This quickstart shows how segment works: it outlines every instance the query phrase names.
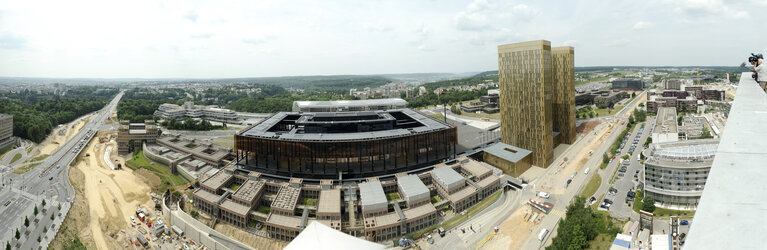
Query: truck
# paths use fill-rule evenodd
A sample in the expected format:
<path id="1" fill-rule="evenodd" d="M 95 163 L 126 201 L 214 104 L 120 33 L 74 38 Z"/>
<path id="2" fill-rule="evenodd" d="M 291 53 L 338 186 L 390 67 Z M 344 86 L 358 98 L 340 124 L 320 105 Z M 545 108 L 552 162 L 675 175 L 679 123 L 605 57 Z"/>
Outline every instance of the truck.
<path id="1" fill-rule="evenodd" d="M 444 228 L 442 227 L 441 226 L 438 230 L 440 236 L 443 237 L 445 236 L 446 232 Z"/>
<path id="2" fill-rule="evenodd" d="M 544 228 L 542 228 L 538 235 L 539 242 L 540 241 L 544 241 L 544 240 L 546 237 L 548 233 L 548 229 Z"/>

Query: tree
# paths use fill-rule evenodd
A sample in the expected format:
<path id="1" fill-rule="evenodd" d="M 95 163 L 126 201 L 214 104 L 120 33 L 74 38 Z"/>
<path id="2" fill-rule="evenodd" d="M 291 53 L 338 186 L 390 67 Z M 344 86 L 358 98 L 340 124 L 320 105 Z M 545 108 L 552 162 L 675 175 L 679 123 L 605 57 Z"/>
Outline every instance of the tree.
<path id="1" fill-rule="evenodd" d="M 642 210 L 652 213 L 655 209 L 654 201 L 653 197 L 650 196 L 646 196 L 643 200 L 643 206 Z"/>
<path id="2" fill-rule="evenodd" d="M 702 130 L 702 134 L 701 139 L 706 139 L 713 138 L 713 137 L 707 127 L 704 126 Z"/>
<path id="3" fill-rule="evenodd" d="M 38 235 L 37 240 L 37 242 L 41 242 L 41 238 L 40 235 Z"/>
<path id="4" fill-rule="evenodd" d="M 607 164 L 608 163 L 609 163 L 610 158 L 608 156 L 606 152 L 604 155 L 603 153 L 603 163 Z"/>
<path id="5" fill-rule="evenodd" d="M 58 210 L 61 210 L 61 204 L 58 204 Z"/>
<path id="6" fill-rule="evenodd" d="M 38 207 L 35 205 L 33 213 L 35 217 L 37 216 L 39 212 L 38 211 Z"/>
<path id="7" fill-rule="evenodd" d="M 590 112 L 589 114 L 589 118 L 594 118 L 595 114 L 594 112 Z"/>
<path id="8" fill-rule="evenodd" d="M 25 220 L 24 223 L 25 227 L 28 227 L 29 226 L 29 222 L 28 217 L 25 216 Z"/>
<path id="9" fill-rule="evenodd" d="M 633 115 L 632 114 L 629 118 L 628 124 L 629 122 L 629 124 L 633 124 L 635 123 L 635 119 Z"/>
<path id="10" fill-rule="evenodd" d="M 195 211 L 197 210 L 192 210 L 190 213 L 191 216 L 195 219 L 197 219 L 199 215 L 199 212 Z"/>
<path id="11" fill-rule="evenodd" d="M 683 125 L 682 124 L 682 116 L 679 116 L 677 120 L 679 126 Z"/>
<path id="12" fill-rule="evenodd" d="M 15 237 L 17 240 L 20 239 L 21 235 L 20 237 L 20 233 L 17 227 L 15 234 Z"/>
<path id="13" fill-rule="evenodd" d="M 6 249 L 7 250 L 11 250 L 11 246 L 9 242 L 7 242 L 5 250 Z"/>
<path id="14" fill-rule="evenodd" d="M 43 207 L 46 205 L 46 202 L 44 198 L 41 203 Z"/>
<path id="15" fill-rule="evenodd" d="M 51 213 L 50 219 L 53 220 L 55 219 L 55 213 Z"/>
<path id="16" fill-rule="evenodd" d="M 636 97 L 636 92 L 633 92 L 631 97 L 633 98 Z"/>

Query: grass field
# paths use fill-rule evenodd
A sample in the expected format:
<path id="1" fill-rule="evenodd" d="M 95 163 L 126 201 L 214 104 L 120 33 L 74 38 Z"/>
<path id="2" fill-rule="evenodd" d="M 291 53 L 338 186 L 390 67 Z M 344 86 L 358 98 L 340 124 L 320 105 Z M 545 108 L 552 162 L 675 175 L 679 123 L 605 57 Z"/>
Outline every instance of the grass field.
<path id="1" fill-rule="evenodd" d="M 585 188 L 583 190 L 581 194 L 581 196 L 589 198 L 590 197 L 594 195 L 600 186 L 602 181 L 600 176 L 598 174 L 594 174 L 587 184 Z"/>
<path id="2" fill-rule="evenodd" d="M 29 162 L 33 162 L 40 161 L 44 160 L 50 156 L 46 154 L 42 155 L 41 155 L 34 158 L 30 160 L 27 161 Z"/>
<path id="3" fill-rule="evenodd" d="M 144 168 L 151 171 L 161 178 L 162 184 L 157 188 L 162 191 L 163 191 L 170 186 L 174 186 L 183 185 L 188 182 L 180 176 L 176 175 L 170 173 L 170 169 L 166 166 L 157 162 L 153 162 L 146 158 L 141 150 L 139 150 L 133 154 L 132 158 L 126 162 L 126 166 L 134 170 L 141 168 Z"/>
<path id="4" fill-rule="evenodd" d="M 443 121 L 445 120 L 445 116 L 443 114 L 439 113 L 437 114 L 430 114 L 429 116 L 438 120 Z"/>
<path id="5" fill-rule="evenodd" d="M 10 164 L 12 164 L 17 161 L 22 157 L 22 154 L 21 153 L 17 153 L 17 154 L 13 156 L 10 162 Z"/>
<path id="6" fill-rule="evenodd" d="M 8 145 L 8 146 L 1 148 L 0 149 L 0 156 L 1 158 L 4 154 L 13 149 L 13 145 Z"/>
<path id="7" fill-rule="evenodd" d="M 611 235 L 603 233 L 597 235 L 597 236 L 594 240 L 590 241 L 589 242 L 589 246 L 586 250 L 606 250 L 610 249 L 614 238 L 615 238 L 615 235 Z"/>
<path id="8" fill-rule="evenodd" d="M 396 193 L 390 193 L 386 194 L 387 200 L 390 201 L 395 200 L 399 200 L 400 198 L 399 194 L 395 192 Z"/>
<path id="9" fill-rule="evenodd" d="M 478 113 L 463 112 L 462 115 L 465 116 L 480 118 L 487 118 L 499 120 L 501 119 L 500 117 L 500 113 L 496 113 L 492 114 L 481 113 L 477 114 Z"/>

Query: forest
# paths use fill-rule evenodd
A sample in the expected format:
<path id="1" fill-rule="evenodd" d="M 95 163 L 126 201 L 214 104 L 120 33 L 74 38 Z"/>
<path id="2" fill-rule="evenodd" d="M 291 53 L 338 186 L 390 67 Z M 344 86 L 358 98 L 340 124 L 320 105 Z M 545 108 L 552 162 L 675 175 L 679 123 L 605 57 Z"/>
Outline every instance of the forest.
<path id="1" fill-rule="evenodd" d="M 439 81 L 435 82 L 427 83 L 423 85 L 427 90 L 431 91 L 438 88 L 442 88 L 454 86 L 467 85 L 476 85 L 487 81 L 498 82 L 498 71 L 487 71 L 467 78 Z"/>
<path id="2" fill-rule="evenodd" d="M 37 143 L 42 142 L 52 130 L 55 126 L 73 121 L 79 117 L 102 108 L 107 104 L 109 97 L 95 95 L 94 98 L 87 98 L 53 97 L 41 98 L 28 93 L 19 94 L 20 99 L 0 98 L 0 113 L 13 114 L 13 135 L 27 139 Z"/>
<path id="3" fill-rule="evenodd" d="M 226 108 L 239 112 L 262 113 L 272 113 L 282 111 L 291 111 L 293 102 L 296 101 L 316 101 L 339 100 L 351 100 L 354 98 L 348 95 L 333 93 L 308 93 L 304 94 L 289 94 L 264 97 L 251 97 L 238 99 L 226 105 Z"/>
<path id="4" fill-rule="evenodd" d="M 286 88 L 294 88 L 303 89 L 307 92 L 328 92 L 343 93 L 347 92 L 352 88 L 362 89 L 366 87 L 374 88 L 392 82 L 387 78 L 379 76 L 353 75 L 332 75 L 330 76 L 297 76 L 275 77 L 253 78 L 226 79 L 230 81 L 239 81 L 252 84 L 271 84 Z"/>

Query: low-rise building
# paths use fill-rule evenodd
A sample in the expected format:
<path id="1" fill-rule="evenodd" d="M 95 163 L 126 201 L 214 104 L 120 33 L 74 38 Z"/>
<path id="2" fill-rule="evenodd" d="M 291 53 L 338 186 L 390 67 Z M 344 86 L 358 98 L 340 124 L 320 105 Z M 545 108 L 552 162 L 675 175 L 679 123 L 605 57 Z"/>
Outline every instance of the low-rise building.
<path id="1" fill-rule="evenodd" d="M 718 139 L 702 139 L 660 143 L 654 143 L 642 152 L 646 159 L 644 163 L 645 172 L 644 179 L 644 191 L 646 196 L 652 197 L 659 206 L 680 210 L 686 210 L 695 208 L 700 200 L 711 166 L 715 157 L 719 141 Z"/>
<path id="2" fill-rule="evenodd" d="M 131 152 L 136 149 L 141 149 L 144 143 L 155 143 L 157 139 L 160 135 L 160 131 L 156 124 L 153 120 L 147 120 L 143 123 L 131 123 L 126 120 L 121 120 L 118 130 L 118 134 L 116 140 L 118 149 L 118 153 L 122 154 Z"/>
<path id="3" fill-rule="evenodd" d="M 400 98 L 389 98 L 387 99 L 352 100 L 322 101 L 293 101 L 292 112 L 332 112 L 355 111 L 373 111 L 380 110 L 399 109 L 406 108 L 408 102 Z"/>
<path id="4" fill-rule="evenodd" d="M 178 119 L 187 117 L 197 119 L 202 119 L 222 122 L 227 123 L 239 123 L 237 113 L 233 111 L 212 106 L 204 106 L 196 105 L 192 102 L 186 102 L 182 105 L 170 104 L 169 103 L 161 104 L 154 113 L 154 115 L 167 119 Z"/>
<path id="5" fill-rule="evenodd" d="M 405 200 L 408 207 L 416 207 L 430 202 L 430 192 L 428 188 L 424 184 L 418 176 L 414 175 L 407 175 L 402 177 L 397 177 L 397 183 L 399 192 Z"/>
<path id="6" fill-rule="evenodd" d="M 502 170 L 506 174 L 514 177 L 518 177 L 531 167 L 531 151 L 509 145 L 502 143 L 495 143 L 494 145 L 485 148 L 483 152 L 483 160 L 487 163 Z"/>
<path id="7" fill-rule="evenodd" d="M 637 79 L 619 78 L 621 79 L 616 79 L 611 82 L 612 88 L 615 89 L 634 89 L 641 90 L 645 88 L 646 86 L 646 81 L 641 79 Z"/>
<path id="8" fill-rule="evenodd" d="M 382 215 L 387 213 L 388 209 L 388 204 L 387 199 L 380 181 L 370 181 L 368 182 L 361 183 L 357 186 L 359 186 L 361 205 L 361 209 L 364 217 L 370 217 Z"/>
<path id="9" fill-rule="evenodd" d="M 660 108 L 656 117 L 656 121 L 654 129 L 652 131 L 652 142 L 657 143 L 677 141 L 679 140 L 677 113 L 675 108 Z"/>

